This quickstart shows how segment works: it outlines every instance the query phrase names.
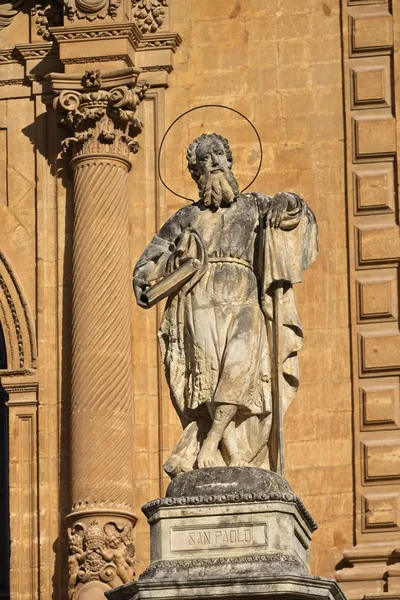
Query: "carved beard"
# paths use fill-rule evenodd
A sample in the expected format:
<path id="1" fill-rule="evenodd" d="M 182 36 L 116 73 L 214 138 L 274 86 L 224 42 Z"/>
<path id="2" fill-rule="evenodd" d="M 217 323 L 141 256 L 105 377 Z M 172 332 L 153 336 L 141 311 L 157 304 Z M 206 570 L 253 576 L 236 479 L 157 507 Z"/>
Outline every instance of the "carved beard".
<path id="1" fill-rule="evenodd" d="M 233 202 L 235 196 L 239 194 L 239 189 L 238 184 L 233 174 L 230 170 L 226 171 L 207 172 L 200 175 L 198 182 L 199 191 L 200 195 L 200 199 L 206 207 L 218 209 L 223 202 L 229 205 Z"/>

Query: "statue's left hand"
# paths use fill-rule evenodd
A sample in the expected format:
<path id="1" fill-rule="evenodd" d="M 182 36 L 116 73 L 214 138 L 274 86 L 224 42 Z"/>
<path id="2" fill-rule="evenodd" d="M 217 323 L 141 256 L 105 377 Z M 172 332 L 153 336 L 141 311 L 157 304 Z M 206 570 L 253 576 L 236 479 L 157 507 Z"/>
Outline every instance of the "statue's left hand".
<path id="1" fill-rule="evenodd" d="M 271 200 L 269 207 L 266 214 L 266 223 L 269 223 L 271 227 L 278 228 L 283 218 L 286 211 L 290 208 L 293 201 L 293 196 L 286 192 L 278 192 Z"/>
<path id="2" fill-rule="evenodd" d="M 135 276 L 133 282 L 134 291 L 136 298 L 137 304 L 143 308 L 149 308 L 146 304 L 141 301 L 141 297 L 142 293 L 146 291 L 151 285 L 149 282 L 137 276 Z"/>

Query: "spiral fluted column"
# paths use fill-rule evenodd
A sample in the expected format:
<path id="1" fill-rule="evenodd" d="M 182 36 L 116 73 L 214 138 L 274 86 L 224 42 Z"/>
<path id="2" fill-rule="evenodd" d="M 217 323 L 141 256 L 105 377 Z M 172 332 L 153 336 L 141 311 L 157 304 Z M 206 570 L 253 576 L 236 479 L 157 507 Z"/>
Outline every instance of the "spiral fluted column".
<path id="1" fill-rule="evenodd" d="M 68 591 L 70 600 L 103 600 L 105 591 L 132 580 L 134 564 L 133 528 L 136 522 L 133 510 L 132 432 L 133 423 L 130 306 L 131 300 L 128 207 L 128 173 L 131 166 L 128 156 L 139 148 L 135 139 L 141 129 L 141 123 L 135 116 L 135 111 L 146 90 L 146 86 L 136 87 L 138 70 L 129 69 L 112 73 L 86 72 L 80 89 L 63 89 L 55 99 L 54 106 L 61 116 L 62 123 L 70 129 L 73 135 L 65 140 L 64 149 L 70 157 L 74 175 L 74 212 L 72 286 L 72 372 L 70 429 L 71 435 L 71 512 L 67 519 L 69 543 L 69 572 Z"/>
<path id="2" fill-rule="evenodd" d="M 74 205 L 75 209 L 73 243 L 73 294 L 72 361 L 71 436 L 71 492 L 74 510 L 105 508 L 132 511 L 133 489 L 133 477 L 131 456 L 132 438 L 132 369 L 130 333 L 130 272 L 127 177 L 130 166 L 128 161 L 112 155 L 82 155 L 72 161 L 74 171 Z"/>

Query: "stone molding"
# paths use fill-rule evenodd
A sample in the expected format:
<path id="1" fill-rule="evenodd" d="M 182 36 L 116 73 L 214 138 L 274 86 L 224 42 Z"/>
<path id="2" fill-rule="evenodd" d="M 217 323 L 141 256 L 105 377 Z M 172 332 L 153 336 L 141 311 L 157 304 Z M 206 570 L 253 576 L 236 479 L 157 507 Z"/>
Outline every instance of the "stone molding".
<path id="1" fill-rule="evenodd" d="M 290 570 L 291 567 L 297 571 L 302 571 L 306 574 L 308 573 L 307 569 L 293 556 L 281 554 L 268 554 L 263 555 L 209 558 L 180 560 L 160 561 L 148 566 L 140 576 L 141 580 L 152 579 L 161 571 L 186 571 L 190 569 L 218 568 L 232 565 L 238 567 L 241 565 L 264 565 L 273 564 L 275 568 L 277 566 L 282 570 Z"/>
<path id="2" fill-rule="evenodd" d="M 308 511 L 299 497 L 291 493 L 271 492 L 263 493 L 244 493 L 220 495 L 199 496 L 187 497 L 171 497 L 155 499 L 145 504 L 141 509 L 147 518 L 150 518 L 157 509 L 165 507 L 174 507 L 223 504 L 232 504 L 252 502 L 260 502 L 277 501 L 281 502 L 294 503 L 312 531 L 314 531 L 318 528 L 317 524 Z"/>
<path id="3" fill-rule="evenodd" d="M 178 597 L 184 600 L 195 597 L 225 598 L 238 599 L 256 597 L 261 597 L 267 600 L 274 600 L 278 597 L 284 600 L 291 600 L 295 598 L 306 598 L 310 600 L 346 600 L 344 595 L 335 581 L 331 579 L 303 574 L 299 575 L 290 573 L 266 574 L 260 568 L 260 562 L 256 576 L 247 572 L 232 578 L 217 571 L 212 578 L 205 577 L 201 567 L 191 578 L 187 577 L 171 580 L 166 573 L 164 579 L 150 580 L 142 577 L 136 582 L 120 588 L 105 593 L 108 600 L 144 600 L 173 599 Z"/>
<path id="4" fill-rule="evenodd" d="M 70 42 L 84 40 L 88 40 L 93 41 L 99 39 L 115 39 L 127 37 L 131 43 L 134 50 L 169 49 L 175 52 L 182 41 L 181 36 L 177 33 L 156 33 L 144 35 L 135 22 L 125 22 L 110 26 L 110 24 L 98 24 L 90 26 L 71 27 L 67 28 L 61 27 L 51 27 L 49 31 L 53 35 L 55 40 L 59 42 Z"/>

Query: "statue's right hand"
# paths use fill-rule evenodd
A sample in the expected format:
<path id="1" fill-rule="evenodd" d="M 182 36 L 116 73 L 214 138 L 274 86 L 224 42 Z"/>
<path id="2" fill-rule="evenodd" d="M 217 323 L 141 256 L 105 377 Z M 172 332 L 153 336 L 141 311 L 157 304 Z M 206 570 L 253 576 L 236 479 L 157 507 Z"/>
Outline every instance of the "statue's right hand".
<path id="1" fill-rule="evenodd" d="M 144 308 L 148 308 L 147 306 L 141 299 L 142 294 L 152 285 L 147 281 L 139 277 L 135 277 L 133 281 L 134 292 L 135 294 L 136 300 L 138 305 Z"/>

